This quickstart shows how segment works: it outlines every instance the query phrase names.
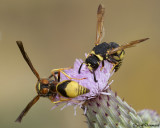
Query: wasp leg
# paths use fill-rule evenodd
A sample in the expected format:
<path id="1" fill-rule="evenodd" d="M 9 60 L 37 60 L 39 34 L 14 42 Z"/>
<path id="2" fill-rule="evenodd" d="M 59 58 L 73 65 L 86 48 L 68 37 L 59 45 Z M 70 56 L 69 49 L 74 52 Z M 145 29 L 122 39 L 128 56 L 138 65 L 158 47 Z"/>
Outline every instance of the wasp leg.
<path id="1" fill-rule="evenodd" d="M 73 68 L 71 67 L 66 67 L 68 68 L 64 68 L 54 69 L 50 72 L 54 72 L 53 71 L 57 73 L 59 71 L 67 70 Z"/>
<path id="2" fill-rule="evenodd" d="M 53 77 L 56 79 L 54 80 L 59 82 L 60 80 L 60 71 L 58 70 L 62 70 L 62 68 L 58 69 L 54 69 L 51 71 L 51 75 L 48 77 L 49 79 Z M 63 68 L 63 71 L 64 70 L 72 68 L 73 67 L 69 67 L 67 68 Z M 58 74 L 58 78 L 57 79 L 56 74 Z"/>
<path id="3" fill-rule="evenodd" d="M 52 101 L 50 102 L 54 102 L 55 98 L 56 97 L 51 96 L 47 97 L 50 98 L 48 99 Z"/>
<path id="4" fill-rule="evenodd" d="M 54 77 L 55 81 L 59 81 L 58 80 L 56 76 L 56 73 L 55 72 L 51 72 L 53 73 L 48 77 L 49 79 L 53 77 Z M 58 76 L 58 78 L 59 78 L 59 77 Z"/>
<path id="5" fill-rule="evenodd" d="M 69 67 L 67 68 L 53 69 L 51 72 L 51 76 L 48 78 L 52 78 L 50 77 L 54 76 L 55 80 L 59 82 L 60 82 L 60 71 L 61 73 L 63 69 L 64 70 L 71 69 L 73 67 Z M 56 74 L 58 74 L 58 78 L 57 80 Z M 63 73 L 64 73 L 64 72 L 63 71 Z"/>
<path id="6" fill-rule="evenodd" d="M 104 67 L 104 60 L 102 60 L 102 66 L 100 70 L 101 72 Z"/>
<path id="7" fill-rule="evenodd" d="M 84 62 L 82 63 L 81 64 L 79 68 L 78 73 L 80 74 L 81 69 L 83 64 L 84 64 Z"/>
<path id="8" fill-rule="evenodd" d="M 113 71 L 118 64 L 119 63 L 112 63 L 113 65 L 112 70 L 111 68 L 110 73 L 113 72 Z"/>
<path id="9" fill-rule="evenodd" d="M 61 96 L 59 101 L 52 102 L 56 104 L 64 101 L 68 101 L 72 99 L 61 98 Z"/>
<path id="10" fill-rule="evenodd" d="M 71 67 L 67 68 L 54 69 L 50 72 L 53 74 L 58 73 L 59 75 L 58 76 L 58 80 L 60 80 L 60 72 L 64 74 L 67 78 L 71 79 L 80 80 L 87 79 L 85 78 L 80 78 L 82 79 L 74 78 L 71 77 L 63 71 L 64 70 L 72 68 Z"/>
<path id="11" fill-rule="evenodd" d="M 94 81 L 97 82 L 98 82 L 96 79 L 95 71 L 93 71 Z"/>

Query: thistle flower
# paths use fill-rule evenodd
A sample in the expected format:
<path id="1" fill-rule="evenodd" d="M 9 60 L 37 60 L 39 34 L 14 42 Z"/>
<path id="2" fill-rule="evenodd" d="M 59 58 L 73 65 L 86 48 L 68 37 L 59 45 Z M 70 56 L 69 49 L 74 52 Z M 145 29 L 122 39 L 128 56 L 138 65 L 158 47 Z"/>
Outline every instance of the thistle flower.
<path id="1" fill-rule="evenodd" d="M 144 124 L 149 125 L 156 125 L 154 126 L 160 128 L 160 117 L 156 111 L 147 109 L 145 109 L 140 111 L 139 110 L 138 114 L 142 119 L 144 123 Z"/>
<path id="2" fill-rule="evenodd" d="M 69 75 L 72 78 L 86 78 L 82 80 L 73 80 L 79 83 L 81 85 L 89 89 L 90 91 L 89 93 L 82 95 L 79 96 L 75 98 L 70 98 L 70 100 L 68 101 L 63 101 L 57 104 L 54 108 L 58 106 L 59 104 L 63 103 L 67 103 L 66 107 L 67 106 L 73 105 L 77 106 L 78 105 L 81 107 L 87 101 L 97 97 L 101 95 L 109 95 L 111 94 L 106 92 L 110 84 L 108 84 L 109 79 L 112 75 L 113 73 L 114 72 L 110 73 L 113 65 L 107 61 L 105 61 L 105 69 L 104 67 L 101 71 L 102 65 L 100 65 L 98 69 L 95 71 L 98 82 L 95 82 L 92 74 L 89 70 L 86 65 L 83 65 L 82 69 L 81 70 L 81 74 L 78 73 L 78 70 L 82 62 L 82 60 L 79 60 L 77 59 L 74 64 L 74 65 L 73 69 L 65 70 L 65 73 Z M 61 75 L 61 81 L 67 80 L 68 79 L 62 72 Z M 60 97 L 58 94 L 55 100 L 56 101 L 58 101 Z"/>
<path id="3" fill-rule="evenodd" d="M 53 109 L 57 107 L 58 105 L 62 103 L 66 103 L 62 109 L 61 110 L 68 106 L 73 105 L 75 110 L 75 115 L 76 113 L 76 109 L 78 106 L 84 110 L 84 114 L 86 117 L 89 128 L 125 128 L 142 127 L 142 125 L 146 123 L 146 119 L 145 118 L 146 116 L 148 120 L 152 120 L 149 118 L 153 118 L 153 120 L 157 120 L 153 123 L 160 121 L 160 117 L 158 115 L 154 116 L 154 112 L 152 112 L 148 111 L 146 115 L 146 111 L 142 111 L 138 113 L 130 106 L 123 100 L 119 99 L 121 98 L 117 96 L 117 93 L 115 93 L 111 90 L 110 85 L 112 81 L 109 83 L 110 78 L 114 72 L 111 72 L 113 65 L 107 61 L 104 62 L 105 66 L 101 71 L 102 66 L 101 64 L 95 72 L 98 82 L 94 81 L 93 75 L 89 70 L 86 65 L 83 65 L 81 72 L 81 74 L 78 74 L 78 70 L 80 65 L 81 65 L 82 61 L 77 59 L 74 64 L 74 68 L 65 71 L 70 77 L 75 78 L 85 78 L 87 79 L 79 80 L 74 80 L 76 81 L 81 85 L 91 90 L 90 91 L 90 92 L 86 94 L 78 96 L 79 97 L 74 98 L 70 98 L 70 100 L 68 101 L 63 101 L 56 104 L 53 108 Z M 61 73 L 61 81 L 69 79 L 65 76 L 65 75 Z M 58 94 L 55 100 L 59 101 L 60 96 Z M 151 115 L 149 116 L 147 117 L 147 115 Z"/>

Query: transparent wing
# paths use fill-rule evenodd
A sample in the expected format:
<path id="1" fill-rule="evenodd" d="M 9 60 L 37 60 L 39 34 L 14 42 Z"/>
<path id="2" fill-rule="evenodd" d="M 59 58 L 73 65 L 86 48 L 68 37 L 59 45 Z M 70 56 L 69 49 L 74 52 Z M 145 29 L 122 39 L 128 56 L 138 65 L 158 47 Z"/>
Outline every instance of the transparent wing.
<path id="1" fill-rule="evenodd" d="M 100 4 L 97 11 L 97 23 L 96 34 L 96 38 L 95 45 L 98 45 L 101 41 L 103 39 L 104 33 L 104 28 L 103 24 L 104 22 L 104 18 L 105 8 L 102 8 L 104 7 Z"/>
<path id="2" fill-rule="evenodd" d="M 117 51 L 121 50 L 135 46 L 135 45 L 140 43 L 149 39 L 150 38 L 145 38 L 143 39 L 132 41 L 129 43 L 124 44 L 120 46 L 109 51 L 108 52 L 109 55 L 112 54 L 116 53 Z"/>
<path id="3" fill-rule="evenodd" d="M 22 119 L 30 109 L 39 99 L 40 96 L 38 94 L 37 96 L 33 98 L 33 100 L 29 102 L 29 103 L 26 107 L 21 113 L 18 117 L 15 122 L 19 122 L 19 124 L 22 120 Z"/>
<path id="4" fill-rule="evenodd" d="M 17 44 L 23 56 L 23 57 L 29 66 L 32 71 L 35 75 L 40 82 L 40 77 L 38 73 L 33 66 L 30 59 L 29 58 L 27 54 L 24 49 L 22 41 L 16 41 Z"/>

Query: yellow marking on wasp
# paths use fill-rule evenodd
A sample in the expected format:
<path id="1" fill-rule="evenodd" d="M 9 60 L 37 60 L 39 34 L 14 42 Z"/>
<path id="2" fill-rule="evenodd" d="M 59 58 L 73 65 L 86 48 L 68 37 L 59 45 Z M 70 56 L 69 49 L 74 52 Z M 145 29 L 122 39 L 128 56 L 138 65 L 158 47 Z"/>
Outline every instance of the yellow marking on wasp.
<path id="1" fill-rule="evenodd" d="M 88 90 L 84 87 L 80 85 L 76 82 L 74 81 L 70 81 L 72 82 L 69 82 L 64 90 L 65 90 L 66 94 L 69 98 L 74 98 L 78 96 L 86 93 L 90 91 Z M 60 92 L 58 92 L 57 87 L 58 89 L 58 84 L 56 88 L 56 89 L 58 93 L 63 96 Z M 60 84 L 63 82 L 58 83 Z"/>
<path id="2" fill-rule="evenodd" d="M 95 53 L 95 51 L 91 51 L 91 54 L 97 55 Z"/>
<path id="3" fill-rule="evenodd" d="M 61 100 L 56 101 L 54 101 L 52 102 L 56 104 L 64 101 L 68 101 L 72 99 L 62 98 L 61 97 L 59 99 Z"/>
<path id="4" fill-rule="evenodd" d="M 125 54 L 123 50 L 120 56 L 121 61 L 124 57 L 124 53 Z"/>
<path id="5" fill-rule="evenodd" d="M 116 66 L 117 64 L 118 66 L 118 63 L 114 64 L 116 63 L 112 63 L 113 65 L 112 70 L 111 68 L 110 72 L 111 74 Z"/>
<path id="6" fill-rule="evenodd" d="M 40 92 L 40 82 L 38 85 L 38 89 Z"/>
<path id="7" fill-rule="evenodd" d="M 108 55 L 109 51 L 107 51 L 106 55 L 106 59 L 108 59 Z"/>
<path id="8" fill-rule="evenodd" d="M 103 59 L 104 58 L 100 55 L 95 53 L 95 51 L 91 51 L 91 54 L 93 54 L 98 57 L 101 62 Z"/>
<path id="9" fill-rule="evenodd" d="M 91 66 L 91 64 L 89 64 L 87 65 L 89 70 L 92 71 L 93 69 Z"/>
<path id="10" fill-rule="evenodd" d="M 123 51 L 120 50 L 116 52 L 118 53 L 116 54 L 119 54 Z"/>
<path id="11" fill-rule="evenodd" d="M 120 56 L 113 56 L 114 59 L 120 61 L 118 60 L 122 60 L 124 57 L 124 53 L 125 55 L 124 51 L 119 51 L 121 50 L 117 51 L 117 54 Z"/>
<path id="12" fill-rule="evenodd" d="M 72 81 L 66 86 L 65 90 L 68 97 L 73 98 L 78 96 L 79 95 L 79 91 L 80 91 L 82 90 L 77 88 L 80 88 L 81 84 L 80 86 L 77 82 L 73 81 Z"/>
<path id="13" fill-rule="evenodd" d="M 103 59 L 103 57 L 102 56 L 97 54 L 96 56 L 98 57 L 101 62 Z"/>
<path id="14" fill-rule="evenodd" d="M 113 57 L 115 60 L 119 60 L 121 59 L 117 56 L 113 56 Z"/>

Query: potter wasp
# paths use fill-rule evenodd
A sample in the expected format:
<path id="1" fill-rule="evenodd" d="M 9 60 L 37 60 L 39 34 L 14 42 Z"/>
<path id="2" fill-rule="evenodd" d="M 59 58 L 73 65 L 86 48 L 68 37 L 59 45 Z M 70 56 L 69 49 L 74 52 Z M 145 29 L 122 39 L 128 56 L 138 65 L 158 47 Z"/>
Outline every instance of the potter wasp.
<path id="1" fill-rule="evenodd" d="M 65 80 L 60 82 L 60 73 L 62 73 L 67 77 L 70 79 L 73 79 L 80 80 L 82 79 L 73 78 L 72 78 L 66 74 L 66 73 L 62 71 L 70 68 L 67 68 L 55 69 L 51 71 L 52 74 L 47 78 L 40 78 L 39 74 L 38 73 L 32 64 L 31 61 L 28 56 L 24 49 L 23 44 L 21 41 L 17 41 L 17 44 L 23 56 L 23 57 L 27 63 L 34 74 L 37 78 L 38 79 L 37 82 L 36 86 L 37 96 L 34 97 L 28 104 L 21 113 L 16 120 L 16 122 L 21 122 L 23 117 L 24 117 L 33 105 L 38 101 L 40 97 L 45 97 L 49 98 L 53 103 L 58 93 L 61 96 L 64 96 L 61 98 L 62 97 L 58 98 L 60 99 L 58 102 L 66 101 L 71 100 L 68 98 L 74 98 L 78 96 L 89 92 L 90 90 L 87 88 L 81 85 L 80 85 L 76 82 L 72 80 Z M 67 98 L 62 98 L 64 97 L 66 97 Z M 51 78 L 54 77 L 54 79 Z M 56 104 L 57 102 L 57 101 L 55 102 Z M 81 78 L 83 79 L 85 78 Z"/>
<path id="2" fill-rule="evenodd" d="M 94 81 L 97 82 L 96 75 L 95 76 L 95 71 L 96 71 L 100 64 L 101 61 L 102 63 L 102 69 L 104 66 L 104 60 L 106 60 L 113 64 L 113 66 L 112 70 L 114 70 L 116 72 L 120 67 L 122 63 L 124 56 L 125 52 L 124 49 L 129 48 L 150 38 L 146 38 L 138 40 L 132 41 L 128 43 L 121 45 L 120 45 L 117 43 L 113 42 L 107 43 L 105 42 L 101 43 L 102 40 L 104 35 L 104 27 L 103 22 L 104 24 L 104 18 L 105 8 L 100 4 L 97 11 L 97 22 L 96 37 L 95 46 L 92 50 L 88 55 L 86 58 L 85 62 L 82 63 L 79 68 L 78 72 L 80 75 L 82 65 L 85 64 L 91 72 L 92 72 L 94 77 Z"/>

